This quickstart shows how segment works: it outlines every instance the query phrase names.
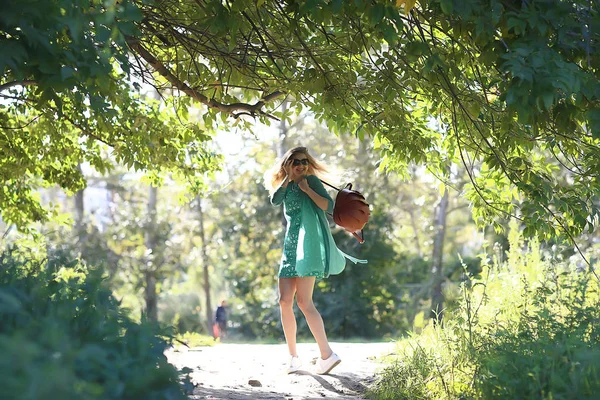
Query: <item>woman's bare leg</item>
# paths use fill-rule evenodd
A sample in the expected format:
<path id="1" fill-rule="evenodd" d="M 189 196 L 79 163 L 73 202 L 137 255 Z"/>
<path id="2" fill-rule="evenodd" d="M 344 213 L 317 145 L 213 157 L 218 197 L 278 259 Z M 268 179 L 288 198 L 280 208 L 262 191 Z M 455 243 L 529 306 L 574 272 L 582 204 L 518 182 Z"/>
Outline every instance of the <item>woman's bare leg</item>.
<path id="1" fill-rule="evenodd" d="M 297 358 L 296 339 L 297 326 L 293 308 L 294 296 L 296 292 L 296 284 L 297 278 L 279 278 L 279 300 L 281 315 L 281 319 L 284 332 L 290 355 Z"/>
<path id="2" fill-rule="evenodd" d="M 329 345 L 322 318 L 315 306 L 312 299 L 314 286 L 316 278 L 314 277 L 304 277 L 302 278 L 296 278 L 296 288 L 297 304 L 305 316 L 310 329 L 319 347 L 322 359 L 326 359 L 330 357 L 332 353 L 332 349 Z"/>

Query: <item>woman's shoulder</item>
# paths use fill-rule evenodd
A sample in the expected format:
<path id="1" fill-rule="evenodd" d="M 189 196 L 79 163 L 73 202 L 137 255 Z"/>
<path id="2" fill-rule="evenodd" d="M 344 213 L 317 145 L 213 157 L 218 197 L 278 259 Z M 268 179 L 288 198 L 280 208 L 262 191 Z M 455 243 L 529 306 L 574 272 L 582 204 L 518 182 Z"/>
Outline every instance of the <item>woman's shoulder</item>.
<path id="1" fill-rule="evenodd" d="M 309 184 L 310 185 L 314 187 L 318 187 L 322 185 L 319 177 L 315 175 L 308 175 L 307 174 L 306 179 Z"/>

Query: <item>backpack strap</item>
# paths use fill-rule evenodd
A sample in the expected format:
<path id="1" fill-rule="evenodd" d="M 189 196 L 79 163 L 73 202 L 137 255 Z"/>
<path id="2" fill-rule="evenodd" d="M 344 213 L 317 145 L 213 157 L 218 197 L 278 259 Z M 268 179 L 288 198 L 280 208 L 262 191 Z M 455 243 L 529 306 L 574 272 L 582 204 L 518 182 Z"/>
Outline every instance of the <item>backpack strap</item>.
<path id="1" fill-rule="evenodd" d="M 362 228 L 360 232 L 361 236 L 359 236 L 356 232 L 352 232 L 352 235 L 358 240 L 360 244 L 363 244 L 365 242 L 364 235 L 364 231 Z"/>
<path id="2" fill-rule="evenodd" d="M 338 188 L 320 179 L 321 182 L 326 185 L 338 191 L 342 190 Z"/>

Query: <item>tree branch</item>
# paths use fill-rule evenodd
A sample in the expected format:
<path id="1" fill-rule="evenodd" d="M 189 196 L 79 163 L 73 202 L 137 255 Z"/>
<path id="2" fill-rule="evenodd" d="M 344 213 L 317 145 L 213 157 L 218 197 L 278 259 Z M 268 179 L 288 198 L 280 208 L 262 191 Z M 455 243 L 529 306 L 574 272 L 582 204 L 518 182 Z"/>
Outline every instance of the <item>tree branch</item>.
<path id="1" fill-rule="evenodd" d="M 31 80 L 25 80 L 23 81 L 16 81 L 8 82 L 4 84 L 0 85 L 0 92 L 1 92 L 15 86 L 28 86 L 37 85 L 38 83 L 37 81 Z"/>
<path id="2" fill-rule="evenodd" d="M 157 72 L 175 87 L 194 99 L 199 102 L 204 104 L 210 108 L 213 108 L 237 118 L 243 114 L 252 116 L 263 115 L 278 120 L 277 118 L 262 111 L 262 107 L 266 104 L 286 94 L 280 91 L 276 91 L 265 96 L 260 100 L 254 104 L 242 103 L 236 103 L 226 104 L 219 102 L 200 93 L 181 80 L 176 76 L 163 64 L 157 59 L 146 49 L 142 45 L 138 39 L 128 37 L 127 42 L 130 48 L 138 54 Z"/>

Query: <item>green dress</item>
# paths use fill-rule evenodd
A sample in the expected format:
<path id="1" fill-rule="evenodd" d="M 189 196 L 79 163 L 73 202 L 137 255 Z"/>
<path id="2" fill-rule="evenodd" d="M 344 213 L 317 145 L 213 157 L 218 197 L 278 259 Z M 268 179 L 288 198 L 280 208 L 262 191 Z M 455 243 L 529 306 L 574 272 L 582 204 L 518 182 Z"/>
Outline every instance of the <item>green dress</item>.
<path id="1" fill-rule="evenodd" d="M 280 186 L 270 198 L 271 203 L 276 206 L 284 203 L 284 214 L 287 224 L 282 256 L 279 271 L 279 278 L 309 277 L 313 276 L 319 279 L 335 274 L 341 273 L 345 267 L 346 258 L 356 263 L 366 263 L 366 260 L 359 260 L 345 254 L 338 249 L 331 234 L 325 212 L 317 206 L 308 195 L 301 190 L 296 182 L 291 182 L 284 188 Z M 310 175 L 306 178 L 310 187 L 319 195 L 328 201 L 328 213 L 332 212 L 334 203 L 319 179 L 315 175 Z"/>

